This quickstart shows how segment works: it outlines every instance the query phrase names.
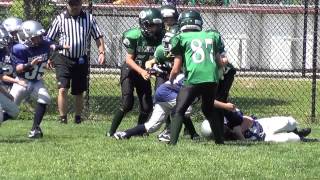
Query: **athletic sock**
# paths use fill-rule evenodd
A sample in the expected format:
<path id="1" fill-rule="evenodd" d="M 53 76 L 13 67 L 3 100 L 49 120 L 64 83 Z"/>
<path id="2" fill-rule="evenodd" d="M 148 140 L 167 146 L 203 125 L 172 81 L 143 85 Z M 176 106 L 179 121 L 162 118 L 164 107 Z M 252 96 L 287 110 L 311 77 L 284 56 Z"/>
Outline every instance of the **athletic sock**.
<path id="1" fill-rule="evenodd" d="M 76 124 L 80 124 L 81 122 L 81 116 L 79 115 L 75 115 L 75 119 L 74 119 Z"/>
<path id="2" fill-rule="evenodd" d="M 214 123 L 210 123 L 211 128 L 213 132 L 216 145 L 217 144 L 224 144 L 223 132 L 224 130 L 224 120 L 222 111 L 218 111 L 215 109 L 212 113 L 210 117 L 208 117 L 208 121 L 210 122 L 210 121 Z M 213 128 L 212 126 L 213 124 Z"/>
<path id="3" fill-rule="evenodd" d="M 194 126 L 190 117 L 185 117 L 184 121 L 183 122 L 185 126 L 185 130 L 187 130 L 187 131 L 190 135 L 192 138 L 196 133 L 196 131 Z"/>
<path id="4" fill-rule="evenodd" d="M 147 132 L 144 124 L 139 124 L 141 125 L 137 125 L 136 127 L 129 129 L 125 131 L 126 135 L 126 138 L 130 138 L 132 136 L 140 136 Z"/>
<path id="5" fill-rule="evenodd" d="M 169 130 L 170 129 L 170 125 L 171 121 L 170 116 L 168 116 L 165 121 L 165 129 Z"/>
<path id="6" fill-rule="evenodd" d="M 184 118 L 184 117 L 178 114 L 176 114 L 172 120 L 171 124 L 170 133 L 170 144 L 172 145 L 176 145 L 178 140 L 180 131 L 181 131 L 182 125 Z"/>
<path id="7" fill-rule="evenodd" d="M 149 115 L 149 113 L 140 112 L 138 119 L 138 124 L 137 122 L 138 125 L 143 124 L 146 122 L 147 122 Z"/>
<path id="8" fill-rule="evenodd" d="M 112 121 L 111 128 L 110 126 L 109 134 L 110 136 L 114 136 L 113 135 L 116 131 L 122 120 L 125 114 L 122 110 L 118 110 L 118 111 L 115 115 Z"/>
<path id="9" fill-rule="evenodd" d="M 46 111 L 46 106 L 48 105 L 44 104 L 38 103 L 36 108 L 36 112 L 35 112 L 33 125 L 32 129 L 35 129 L 40 126 L 41 123 L 44 115 Z"/>

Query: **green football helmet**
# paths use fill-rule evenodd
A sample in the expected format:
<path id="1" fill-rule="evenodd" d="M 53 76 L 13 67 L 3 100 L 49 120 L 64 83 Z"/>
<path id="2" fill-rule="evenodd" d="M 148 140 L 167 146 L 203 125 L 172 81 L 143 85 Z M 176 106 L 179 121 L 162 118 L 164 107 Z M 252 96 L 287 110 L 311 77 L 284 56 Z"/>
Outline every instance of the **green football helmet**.
<path id="1" fill-rule="evenodd" d="M 200 13 L 194 10 L 188 10 L 181 13 L 178 19 L 178 21 L 180 28 L 181 31 L 192 30 L 201 31 L 202 29 L 203 21 L 201 16 Z"/>
<path id="2" fill-rule="evenodd" d="M 162 16 L 159 10 L 155 8 L 148 8 L 143 10 L 142 10 L 139 15 L 139 25 L 143 35 L 148 38 L 155 38 L 161 34 L 163 30 L 163 21 Z M 153 29 L 152 27 L 153 25 Z"/>

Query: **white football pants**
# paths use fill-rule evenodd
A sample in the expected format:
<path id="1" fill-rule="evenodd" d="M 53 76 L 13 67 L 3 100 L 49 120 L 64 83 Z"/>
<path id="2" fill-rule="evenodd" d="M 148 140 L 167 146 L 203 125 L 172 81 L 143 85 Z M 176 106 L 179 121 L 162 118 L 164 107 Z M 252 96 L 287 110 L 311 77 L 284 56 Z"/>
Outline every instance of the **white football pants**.
<path id="1" fill-rule="evenodd" d="M 27 87 L 25 87 L 15 83 L 12 87 L 10 93 L 14 98 L 14 102 L 19 106 L 22 101 L 22 100 L 31 95 L 31 97 L 37 99 L 37 102 L 43 104 L 49 104 L 51 100 L 50 96 L 47 90 L 44 85 L 43 80 L 35 81 L 29 81 L 25 80 L 27 85 Z"/>
<path id="2" fill-rule="evenodd" d="M 275 117 L 263 118 L 257 120 L 261 125 L 263 129 L 266 134 L 265 141 L 270 142 L 293 142 L 300 141 L 300 137 L 296 134 L 292 132 L 293 130 L 297 128 L 297 124 L 296 120 L 292 117 L 278 116 L 273 116 Z"/>
<path id="3" fill-rule="evenodd" d="M 165 121 L 169 115 L 170 115 L 176 104 L 176 99 L 173 100 L 168 102 L 157 102 L 154 106 L 153 111 L 148 121 L 144 124 L 147 132 L 149 133 L 153 133 L 157 131 Z M 185 114 L 186 116 L 190 116 L 191 114 L 192 109 L 190 105 Z"/>

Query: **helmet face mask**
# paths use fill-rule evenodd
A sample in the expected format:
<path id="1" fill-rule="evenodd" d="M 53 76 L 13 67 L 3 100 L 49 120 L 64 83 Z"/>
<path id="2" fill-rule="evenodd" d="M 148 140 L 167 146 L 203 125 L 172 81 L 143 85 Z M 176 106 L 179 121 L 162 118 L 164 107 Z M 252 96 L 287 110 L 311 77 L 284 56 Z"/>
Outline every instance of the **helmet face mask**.
<path id="1" fill-rule="evenodd" d="M 156 39 L 161 33 L 163 28 L 163 22 L 162 17 L 159 10 L 158 10 L 154 8 L 150 8 L 148 9 L 142 10 L 139 15 L 139 22 L 140 28 L 142 31 L 142 33 L 145 37 L 150 38 Z"/>
<path id="2" fill-rule="evenodd" d="M 169 58 L 170 57 L 172 61 L 173 59 L 173 57 L 171 53 L 170 52 L 172 47 L 171 46 L 170 41 L 174 36 L 180 32 L 179 26 L 177 25 L 175 25 L 171 27 L 168 32 L 166 32 L 162 41 L 163 46 L 164 48 L 164 52 L 165 56 Z"/>
<path id="3" fill-rule="evenodd" d="M 182 13 L 181 13 L 178 19 L 179 24 L 181 31 L 201 31 L 202 29 L 203 21 L 201 16 L 199 12 L 192 10 L 188 10 L 190 11 L 186 11 Z"/>
<path id="4" fill-rule="evenodd" d="M 171 17 L 168 17 L 163 19 L 165 27 L 167 28 L 172 27 L 172 26 L 177 24 L 177 20 L 175 18 Z"/>
<path id="5" fill-rule="evenodd" d="M 37 45 L 41 44 L 42 40 L 43 42 L 43 37 L 44 36 L 40 35 L 38 36 L 37 36 L 30 38 L 30 42 L 31 42 L 33 46 L 39 46 Z"/>

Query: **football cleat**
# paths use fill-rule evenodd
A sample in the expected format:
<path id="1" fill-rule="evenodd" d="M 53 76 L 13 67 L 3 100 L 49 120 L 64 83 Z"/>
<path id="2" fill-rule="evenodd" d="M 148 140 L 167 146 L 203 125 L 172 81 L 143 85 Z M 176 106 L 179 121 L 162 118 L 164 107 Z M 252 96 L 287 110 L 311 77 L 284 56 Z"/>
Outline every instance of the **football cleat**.
<path id="1" fill-rule="evenodd" d="M 125 132 L 117 132 L 113 135 L 117 140 L 126 139 L 127 139 L 126 134 Z"/>
<path id="2" fill-rule="evenodd" d="M 60 123 L 65 124 L 67 124 L 67 119 L 63 119 L 65 118 L 61 119 L 60 118 Z"/>
<path id="3" fill-rule="evenodd" d="M 43 136 L 43 134 L 40 128 L 32 130 L 31 130 L 28 135 L 29 138 L 42 138 Z"/>
<path id="4" fill-rule="evenodd" d="M 190 135 L 192 140 L 194 141 L 198 141 L 202 138 L 198 135 L 200 134 L 194 133 L 196 134 Z"/>
<path id="5" fill-rule="evenodd" d="M 300 130 L 296 129 L 294 131 L 292 131 L 300 137 L 307 137 L 311 132 L 311 128 L 301 128 L 303 129 L 298 129 Z"/>
<path id="6" fill-rule="evenodd" d="M 170 142 L 170 133 L 167 131 L 163 132 L 158 135 L 158 140 L 164 142 Z"/>
<path id="7" fill-rule="evenodd" d="M 75 122 L 76 124 L 80 124 L 82 121 L 80 117 L 75 117 L 74 123 Z"/>

